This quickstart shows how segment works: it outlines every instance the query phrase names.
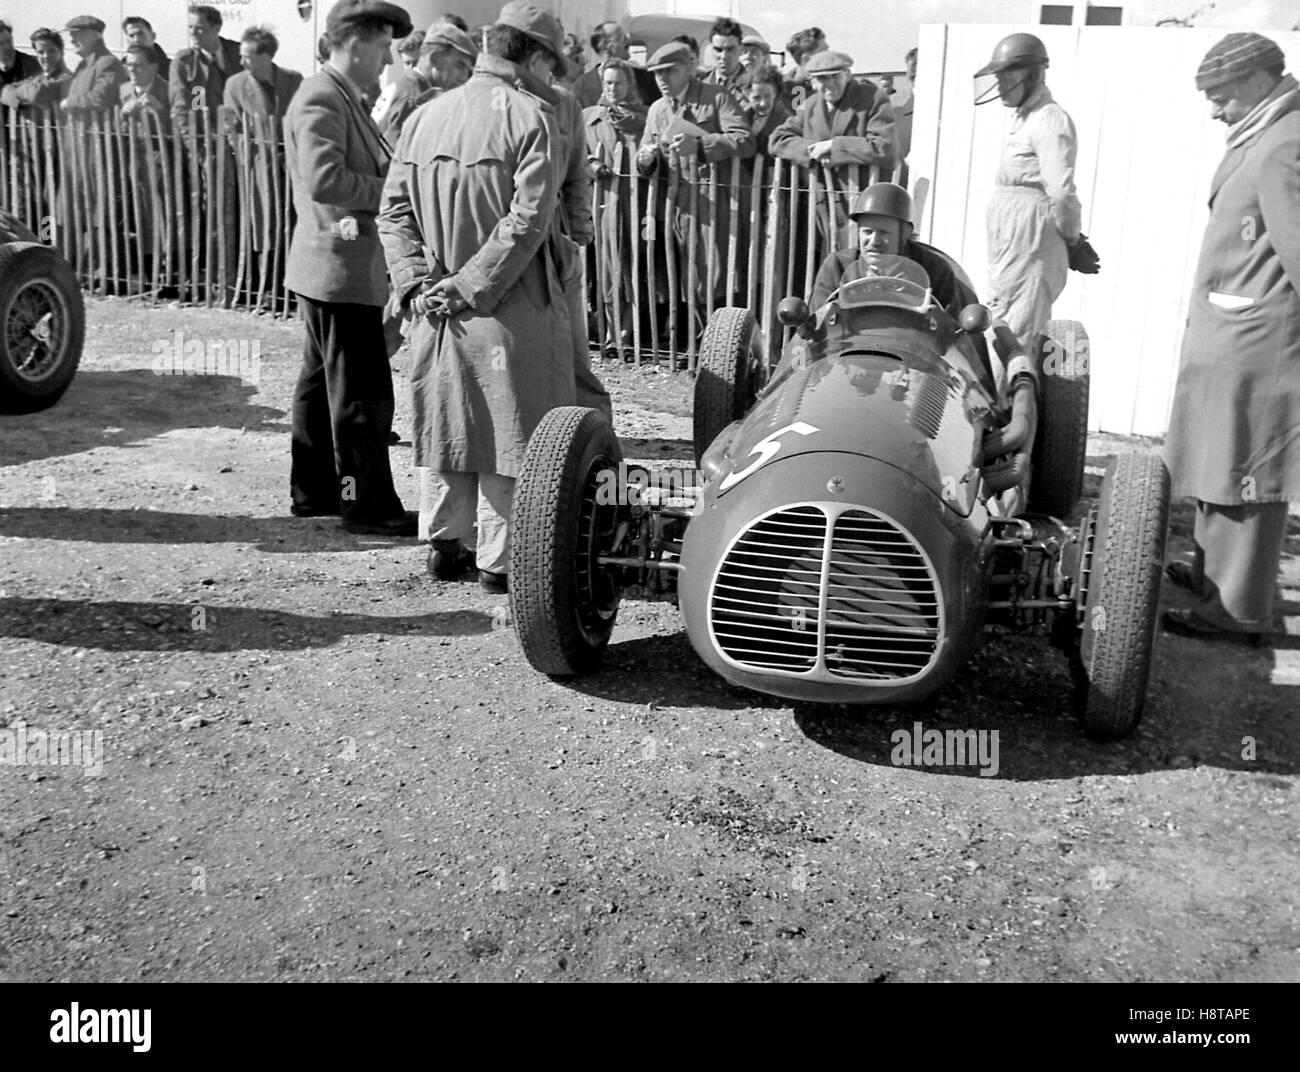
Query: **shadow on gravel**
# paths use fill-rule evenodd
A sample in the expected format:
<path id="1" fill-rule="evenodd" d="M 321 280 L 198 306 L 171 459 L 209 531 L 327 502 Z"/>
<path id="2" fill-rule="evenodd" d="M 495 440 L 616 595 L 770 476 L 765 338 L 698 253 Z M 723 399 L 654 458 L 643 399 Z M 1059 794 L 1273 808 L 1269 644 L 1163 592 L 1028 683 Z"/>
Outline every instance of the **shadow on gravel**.
<path id="1" fill-rule="evenodd" d="M 330 646 L 349 636 L 375 634 L 394 636 L 463 636 L 487 634 L 494 628 L 490 614 L 471 610 L 448 611 L 409 617 L 391 617 L 355 614 L 315 617 L 268 609 L 171 603 L 37 599 L 9 597 L 0 599 L 0 637 L 29 639 L 45 643 L 114 651 L 187 650 L 209 652 L 268 649 L 295 650 Z"/>
<path id="2" fill-rule="evenodd" d="M 64 398 L 47 411 L 0 419 L 0 465 L 13 465 L 85 451 L 93 447 L 118 446 L 140 442 L 175 428 L 227 428 L 253 430 L 289 430 L 284 410 L 249 403 L 258 388 L 232 376 L 161 376 L 143 368 L 119 371 L 79 370 Z"/>
<path id="3" fill-rule="evenodd" d="M 694 468 L 693 444 L 689 441 L 677 439 L 651 439 L 619 436 L 624 458 L 640 460 L 671 460 L 685 462 L 689 468 Z"/>
<path id="4" fill-rule="evenodd" d="M 1163 644 L 1199 644 L 1201 660 L 1221 661 L 1224 652 L 1203 642 L 1157 635 L 1157 654 L 1143 719 L 1130 737 L 1106 743 L 1086 738 L 1074 714 L 1072 684 L 1064 659 L 1042 642 L 1027 638 L 1005 638 L 986 641 L 963 671 L 935 696 L 913 705 L 866 706 L 795 704 L 795 721 L 811 742 L 854 760 L 882 766 L 907 766 L 921 773 L 978 778 L 992 765 L 968 753 L 963 765 L 908 761 L 918 740 L 915 729 L 964 732 L 998 733 L 997 773 L 983 777 L 1015 781 L 1059 780 L 1089 775 L 1127 775 L 1203 766 L 1261 774 L 1300 774 L 1300 741 L 1294 733 L 1294 706 L 1300 698 L 1300 689 L 1270 684 L 1274 658 L 1270 649 L 1233 649 L 1234 693 L 1229 705 L 1193 705 L 1172 694 L 1165 674 L 1178 672 L 1175 662 L 1165 671 L 1159 657 Z M 910 741 L 904 750 L 900 730 Z"/>
<path id="5" fill-rule="evenodd" d="M 0 537 L 79 541 L 98 543 L 155 543 L 173 545 L 234 542 L 255 544 L 258 550 L 274 553 L 310 551 L 315 552 L 352 552 L 380 546 L 415 546 L 415 541 L 381 537 L 359 536 L 341 531 L 338 518 L 295 518 L 287 514 L 269 518 L 232 515 L 50 506 L 36 507 L 0 508 Z"/>
<path id="6" fill-rule="evenodd" d="M 572 679 L 561 683 L 576 692 L 604 699 L 635 704 L 651 704 L 661 708 L 683 708 L 706 707 L 728 710 L 751 708 L 785 708 L 789 703 L 778 698 L 734 687 L 712 673 L 695 654 L 684 631 L 611 643 L 599 671 L 587 677 Z"/>

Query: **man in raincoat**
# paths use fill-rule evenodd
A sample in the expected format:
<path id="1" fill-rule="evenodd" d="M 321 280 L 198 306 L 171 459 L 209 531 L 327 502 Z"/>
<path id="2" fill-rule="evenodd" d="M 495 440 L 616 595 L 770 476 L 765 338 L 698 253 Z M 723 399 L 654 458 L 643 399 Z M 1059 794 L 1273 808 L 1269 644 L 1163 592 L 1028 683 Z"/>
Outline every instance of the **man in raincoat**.
<path id="1" fill-rule="evenodd" d="M 1032 34 L 1016 33 L 1000 40 L 989 63 L 977 73 L 977 106 L 997 98 L 1013 112 L 1005 137 L 994 192 L 987 209 L 989 270 L 987 302 L 991 310 L 1005 321 L 1023 345 L 1037 354 L 1051 313 L 1051 306 L 1063 290 L 1070 268 L 1092 275 L 1100 267 L 1094 251 L 1081 231 L 1081 209 L 1074 182 L 1077 147 L 1076 129 L 1068 114 L 1055 102 L 1043 79 L 1049 58 L 1041 40 Z M 982 93 L 979 79 L 997 79 Z"/>
<path id="2" fill-rule="evenodd" d="M 1195 563 L 1172 562 L 1166 572 L 1198 598 L 1192 609 L 1166 613 L 1165 627 L 1181 634 L 1251 640 L 1274 629 L 1274 600 L 1289 503 L 1300 502 L 1300 83 L 1284 72 L 1284 55 L 1273 41 L 1254 33 L 1233 33 L 1209 50 L 1196 75 L 1196 85 L 1210 101 L 1213 118 L 1228 124 L 1227 151 L 1211 182 L 1210 214 L 1197 267 L 1166 447 L 1174 494 L 1196 497 Z"/>
<path id="3" fill-rule="evenodd" d="M 556 17 L 530 3 L 510 3 L 503 10 L 468 83 L 414 111 L 404 126 L 383 196 L 379 225 L 394 290 L 415 319 L 411 334 L 415 464 L 423 468 L 418 535 L 431 543 L 429 570 L 438 579 L 451 579 L 470 564 L 463 548 L 473 546 L 482 586 L 490 592 L 506 591 L 513 492 L 530 435 L 550 408 L 575 404 L 575 372 L 567 307 L 561 281 L 577 247 L 553 227 L 559 192 L 558 129 L 549 105 L 517 87 L 520 67 L 540 76 L 563 61 L 563 31 Z"/>

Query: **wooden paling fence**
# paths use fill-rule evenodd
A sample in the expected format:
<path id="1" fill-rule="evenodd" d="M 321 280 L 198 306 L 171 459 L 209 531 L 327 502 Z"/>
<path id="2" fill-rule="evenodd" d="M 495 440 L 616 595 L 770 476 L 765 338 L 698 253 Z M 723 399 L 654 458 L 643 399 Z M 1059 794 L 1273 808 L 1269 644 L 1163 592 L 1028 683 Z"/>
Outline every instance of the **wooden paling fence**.
<path id="1" fill-rule="evenodd" d="M 167 120 L 147 111 L 126 117 L 112 113 L 89 120 L 29 119 L 10 112 L 0 158 L 0 208 L 13 213 L 65 256 L 87 289 L 96 293 L 289 314 L 293 300 L 283 284 L 284 259 L 292 227 L 291 191 L 286 180 L 281 133 L 274 118 L 248 117 L 236 124 L 224 108 L 215 118 L 205 111 L 191 112 L 183 129 L 172 129 Z"/>
<path id="2" fill-rule="evenodd" d="M 195 110 L 182 130 L 153 114 L 109 115 L 86 122 L 27 118 L 11 111 L 0 147 L 0 208 L 11 212 L 63 253 L 86 288 L 95 293 L 253 310 L 280 316 L 293 314 L 295 303 L 282 282 L 294 215 L 279 122 L 248 116 L 239 124 L 222 108 L 215 117 Z M 779 345 L 785 339 L 775 311 L 786 295 L 809 296 L 818 266 L 830 250 L 850 242 L 842 212 L 859 188 L 853 178 L 761 157 L 712 164 L 677 159 L 650 180 L 636 175 L 634 142 L 629 138 L 617 148 L 609 177 L 593 181 L 592 204 L 596 235 L 588 256 L 587 298 L 593 347 L 606 355 L 675 369 L 696 367 L 704 324 L 717 307 L 736 304 L 752 309 L 764 338 Z"/>

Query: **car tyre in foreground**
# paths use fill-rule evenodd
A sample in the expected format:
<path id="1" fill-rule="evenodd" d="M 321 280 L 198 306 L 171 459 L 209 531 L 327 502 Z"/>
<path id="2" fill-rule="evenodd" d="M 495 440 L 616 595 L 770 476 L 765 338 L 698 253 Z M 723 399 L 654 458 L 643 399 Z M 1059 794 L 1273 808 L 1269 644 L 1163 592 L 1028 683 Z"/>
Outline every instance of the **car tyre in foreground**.
<path id="1" fill-rule="evenodd" d="M 0 413 L 29 413 L 52 406 L 68 388 L 80 361 L 84 339 L 85 317 L 82 293 L 73 271 L 56 251 L 39 243 L 17 242 L 0 245 Z"/>
<path id="2" fill-rule="evenodd" d="M 1031 511 L 1065 519 L 1072 514 L 1082 493 L 1086 455 L 1090 381 L 1088 334 L 1078 321 L 1053 320 L 1047 326 L 1047 348 L 1041 370 L 1037 432 L 1033 453 L 1028 507 Z"/>
<path id="3" fill-rule="evenodd" d="M 695 461 L 698 467 L 705 452 L 721 431 L 748 411 L 763 385 L 765 369 L 762 345 L 753 313 L 746 308 L 725 307 L 715 311 L 709 320 L 703 336 L 694 393 L 693 433 Z"/>
<path id="4" fill-rule="evenodd" d="M 531 438 L 514 494 L 510 563 L 510 597 L 513 620 L 526 658 L 535 669 L 552 676 L 565 677 L 589 673 L 598 667 L 616 621 L 620 594 L 613 572 L 597 563 L 597 556 L 607 550 L 619 517 L 621 447 L 611 427 L 596 410 L 582 407 L 560 407 L 547 413 Z"/>
<path id="5" fill-rule="evenodd" d="M 1079 707 L 1085 732 L 1091 737 L 1115 739 L 1129 734 L 1143 714 L 1157 616 L 1169 509 L 1169 473 L 1158 455 L 1120 454 L 1108 467 L 1097 504 L 1090 510 L 1081 530 L 1082 549 L 1078 596 L 1082 617 L 1075 671 L 1079 687 Z"/>

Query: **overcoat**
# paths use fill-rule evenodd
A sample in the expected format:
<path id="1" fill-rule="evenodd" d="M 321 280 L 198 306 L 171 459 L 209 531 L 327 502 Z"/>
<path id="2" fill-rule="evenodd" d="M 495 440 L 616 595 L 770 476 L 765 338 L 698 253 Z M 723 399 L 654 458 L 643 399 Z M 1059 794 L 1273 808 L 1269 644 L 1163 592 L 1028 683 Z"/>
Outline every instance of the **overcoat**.
<path id="1" fill-rule="evenodd" d="M 68 87 L 64 100 L 67 112 L 74 117 L 85 119 L 110 111 L 116 107 L 119 101 L 119 86 L 129 80 L 122 63 L 101 44 L 100 49 L 92 55 L 81 60 Z"/>
<path id="2" fill-rule="evenodd" d="M 820 95 L 810 94 L 802 105 L 771 134 L 769 142 L 772 153 L 807 168 L 810 164 L 809 148 L 814 143 L 828 139 L 832 140 L 832 151 L 826 159 L 834 171 L 847 175 L 849 167 L 856 165 L 861 169 L 857 176 L 859 188 L 866 188 L 869 178 L 865 168 L 875 165 L 885 174 L 892 170 L 898 157 L 893 112 L 888 96 L 870 81 L 850 82 L 843 95 L 829 112 Z"/>
<path id="3" fill-rule="evenodd" d="M 479 55 L 470 81 L 423 104 L 404 123 L 384 192 L 379 226 L 395 293 L 403 300 L 424 283 L 452 276 L 469 307 L 452 319 L 418 318 L 411 331 L 414 464 L 436 470 L 518 476 L 529 437 L 548 410 L 575 403 L 575 374 L 566 302 L 553 243 L 569 243 L 569 256 L 576 256 L 576 246 L 553 228 L 561 178 L 556 146 L 559 133 L 551 107 L 516 87 L 516 65 L 489 55 Z"/>
<path id="4" fill-rule="evenodd" d="M 611 302 L 616 281 L 621 281 L 620 294 L 625 301 L 632 298 L 632 259 L 635 254 L 634 238 L 628 233 L 627 221 L 631 213 L 631 185 L 637 178 L 635 166 L 636 144 L 644 128 L 645 110 L 643 106 L 627 102 L 613 110 L 602 104 L 585 109 L 583 115 L 587 160 L 615 169 L 616 174 L 596 180 L 600 205 L 599 226 L 599 255 L 610 269 L 607 273 L 603 297 L 606 302 Z M 641 190 L 640 204 L 645 205 L 645 191 Z M 614 265 L 621 269 L 615 278 Z"/>
<path id="5" fill-rule="evenodd" d="M 304 80 L 291 102 L 284 123 L 286 165 L 297 215 L 286 265 L 285 287 L 316 301 L 384 306 L 388 298 L 387 274 L 376 219 L 392 153 L 369 114 L 342 75 L 328 65 Z"/>
<path id="6" fill-rule="evenodd" d="M 245 70 L 227 80 L 223 92 L 223 106 L 230 109 L 235 121 L 231 140 L 237 159 L 241 156 L 244 143 L 238 132 L 247 115 L 282 120 L 292 99 L 303 80 L 301 73 L 273 65 L 273 82 L 269 85 Z M 253 182 L 251 205 L 247 208 L 250 214 L 254 248 L 260 251 L 270 245 L 271 237 L 268 232 L 273 216 L 272 206 L 274 196 L 272 170 L 277 165 L 276 152 L 267 140 L 258 140 L 258 125 L 250 125 L 249 158 L 246 162 Z M 270 138 L 275 138 L 279 123 L 261 124 Z"/>
<path id="7" fill-rule="evenodd" d="M 206 107 L 213 117 L 222 103 L 225 82 L 242 71 L 238 42 L 223 37 L 218 39 L 218 51 L 211 60 L 199 49 L 192 47 L 180 50 L 171 62 L 168 75 L 169 93 L 173 115 L 184 115 L 198 107 Z"/>
<path id="8" fill-rule="evenodd" d="M 1291 91 L 1289 104 L 1253 137 L 1227 151 L 1212 180 L 1209 218 L 1199 258 L 1166 443 L 1166 458 L 1173 480 L 1173 493 L 1223 505 L 1300 501 L 1300 91 Z"/>

